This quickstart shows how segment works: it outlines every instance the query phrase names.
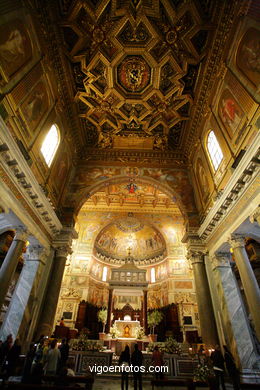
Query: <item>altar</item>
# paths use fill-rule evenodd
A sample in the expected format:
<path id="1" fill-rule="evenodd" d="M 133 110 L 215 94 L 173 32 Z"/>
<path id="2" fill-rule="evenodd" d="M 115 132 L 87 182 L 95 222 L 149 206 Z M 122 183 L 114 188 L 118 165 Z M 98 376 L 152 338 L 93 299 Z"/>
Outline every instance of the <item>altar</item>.
<path id="1" fill-rule="evenodd" d="M 115 324 L 117 328 L 120 333 L 119 338 L 131 338 L 135 339 L 137 330 L 140 326 L 140 321 L 136 320 L 115 320 Z"/>

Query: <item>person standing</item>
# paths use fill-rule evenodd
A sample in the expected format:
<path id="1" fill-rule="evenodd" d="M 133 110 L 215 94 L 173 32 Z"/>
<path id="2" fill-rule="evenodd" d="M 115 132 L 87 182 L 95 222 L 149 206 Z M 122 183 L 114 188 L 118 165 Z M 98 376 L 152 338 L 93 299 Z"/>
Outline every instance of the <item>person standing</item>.
<path id="1" fill-rule="evenodd" d="M 59 350 L 57 347 L 57 341 L 56 339 L 52 341 L 46 357 L 46 362 L 44 368 L 44 374 L 47 375 L 55 375 L 57 371 L 58 364 L 61 357 L 61 355 Z"/>
<path id="2" fill-rule="evenodd" d="M 21 346 L 18 338 L 17 338 L 14 343 L 12 347 L 9 350 L 7 354 L 6 361 L 7 359 L 7 375 L 8 377 L 14 375 L 15 375 L 16 370 L 21 352 Z"/>
<path id="3" fill-rule="evenodd" d="M 235 361 L 231 353 L 228 349 L 226 345 L 223 346 L 225 352 L 224 353 L 224 358 L 226 366 L 229 376 L 231 379 L 234 389 L 235 390 L 240 390 L 240 376 L 239 371 L 236 366 Z"/>
<path id="4" fill-rule="evenodd" d="M 130 350 L 128 345 L 126 345 L 125 350 L 121 352 L 119 360 L 119 365 L 120 365 L 122 369 L 121 378 L 121 390 L 124 390 L 124 383 L 125 385 L 125 389 L 128 390 L 128 368 L 126 368 L 130 366 Z"/>
<path id="5" fill-rule="evenodd" d="M 224 363 L 224 359 L 220 349 L 220 346 L 216 344 L 215 349 L 213 353 L 212 351 L 211 358 L 213 364 L 213 368 L 216 378 L 216 388 L 219 389 L 219 386 L 221 382 L 222 390 L 226 390 L 224 379 L 224 368 L 225 370 Z"/>
<path id="6" fill-rule="evenodd" d="M 132 354 L 131 359 L 131 363 L 133 367 L 134 373 L 133 371 L 134 385 L 134 390 L 137 390 L 137 387 L 139 387 L 139 390 L 142 390 L 142 373 L 141 368 L 143 360 L 143 356 L 142 352 L 138 349 L 138 344 L 135 344 L 134 348 L 134 352 Z"/>
<path id="7" fill-rule="evenodd" d="M 59 363 L 59 370 L 66 366 L 69 355 L 69 346 L 68 342 L 66 338 L 65 337 L 62 341 L 61 345 L 59 347 L 60 352 L 61 356 Z"/>

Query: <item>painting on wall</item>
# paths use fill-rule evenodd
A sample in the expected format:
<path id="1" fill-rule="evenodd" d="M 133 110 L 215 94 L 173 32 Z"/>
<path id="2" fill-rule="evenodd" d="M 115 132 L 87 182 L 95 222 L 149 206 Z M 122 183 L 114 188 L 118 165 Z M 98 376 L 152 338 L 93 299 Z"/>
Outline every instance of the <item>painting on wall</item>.
<path id="1" fill-rule="evenodd" d="M 237 51 L 236 58 L 236 64 L 238 68 L 255 87 L 258 87 L 260 83 L 260 58 L 259 54 L 260 50 L 260 31 L 252 27 L 247 30 L 242 38 Z"/>
<path id="2" fill-rule="evenodd" d="M 221 94 L 218 105 L 218 113 L 220 118 L 230 137 L 232 137 L 235 132 L 240 126 L 244 120 L 245 116 L 244 112 L 238 103 L 236 99 L 228 88 L 224 88 Z"/>
<path id="3" fill-rule="evenodd" d="M 47 90 L 45 82 L 41 79 L 33 88 L 21 106 L 20 109 L 27 124 L 29 129 L 32 131 L 35 129 L 40 122 L 44 114 L 48 110 L 49 106 L 49 99 Z"/>
<path id="4" fill-rule="evenodd" d="M 196 175 L 198 179 L 202 196 L 203 203 L 204 202 L 206 202 L 208 200 L 210 188 L 207 176 L 206 175 L 201 158 L 199 158 L 197 159 L 196 168 Z"/>
<path id="5" fill-rule="evenodd" d="M 32 44 L 29 35 L 25 26 L 23 22 L 19 19 L 14 20 L 0 26 L 0 65 L 6 77 L 10 78 L 13 75 L 29 61 L 32 57 Z"/>
<path id="6" fill-rule="evenodd" d="M 59 194 L 62 189 L 66 179 L 68 173 L 69 159 L 68 154 L 65 150 L 62 154 L 62 155 L 58 161 L 56 161 L 55 167 L 54 167 L 52 175 L 54 183 L 56 189 L 58 194 Z"/>

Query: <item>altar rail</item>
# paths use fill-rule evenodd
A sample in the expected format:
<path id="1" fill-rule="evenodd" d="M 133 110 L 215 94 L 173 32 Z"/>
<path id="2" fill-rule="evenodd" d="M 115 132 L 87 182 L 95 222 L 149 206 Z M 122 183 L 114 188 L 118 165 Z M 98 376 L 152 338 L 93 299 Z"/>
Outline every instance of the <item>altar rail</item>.
<path id="1" fill-rule="evenodd" d="M 70 353 L 70 357 L 74 362 L 74 368 L 76 375 L 81 375 L 86 374 L 89 370 L 89 366 L 109 366 L 118 364 L 118 360 L 113 360 L 113 352 L 106 352 L 78 351 L 74 351 Z M 198 361 L 187 356 L 183 356 L 167 354 L 164 354 L 164 360 L 165 364 L 168 368 L 168 373 L 163 374 L 168 378 L 181 377 L 193 377 L 193 370 L 197 367 Z M 143 352 L 143 359 L 144 357 L 143 365 L 147 370 L 152 363 L 152 354 Z M 120 376 L 120 373 L 108 373 L 110 372 L 101 374 L 103 376 Z M 152 377 L 152 374 L 147 374 L 148 377 Z"/>

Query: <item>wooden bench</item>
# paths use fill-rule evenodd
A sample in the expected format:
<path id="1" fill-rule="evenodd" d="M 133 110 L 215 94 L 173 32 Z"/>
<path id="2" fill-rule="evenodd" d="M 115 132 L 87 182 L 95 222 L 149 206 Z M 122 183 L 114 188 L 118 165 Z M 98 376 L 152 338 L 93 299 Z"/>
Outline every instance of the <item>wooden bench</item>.
<path id="1" fill-rule="evenodd" d="M 170 386 L 174 388 L 174 386 L 182 387 L 186 389 L 187 390 L 193 390 L 193 383 L 192 379 L 170 379 L 164 378 L 166 379 L 155 379 L 151 381 L 152 389 L 153 390 L 155 386 L 159 386 L 162 387 L 166 386 Z"/>

